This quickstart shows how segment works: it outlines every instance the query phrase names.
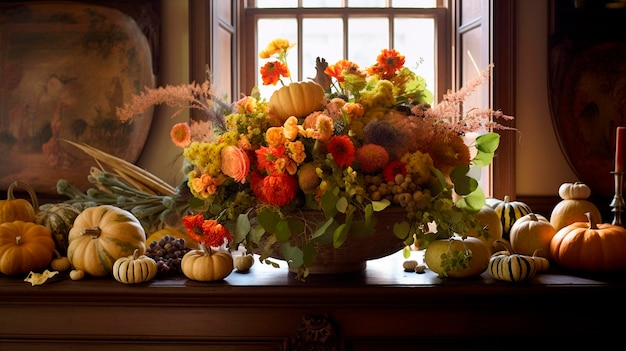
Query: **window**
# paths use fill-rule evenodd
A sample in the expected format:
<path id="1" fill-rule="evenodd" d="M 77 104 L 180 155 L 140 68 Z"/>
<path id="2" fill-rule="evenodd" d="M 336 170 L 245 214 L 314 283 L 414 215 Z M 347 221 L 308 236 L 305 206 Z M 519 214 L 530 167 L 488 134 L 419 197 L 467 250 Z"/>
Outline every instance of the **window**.
<path id="1" fill-rule="evenodd" d="M 373 63 L 383 48 L 394 48 L 406 56 L 406 65 L 427 80 L 429 88 L 438 99 L 449 86 L 449 76 L 451 57 L 451 46 L 447 37 L 449 23 L 448 9 L 437 6 L 438 0 L 361 0 L 357 1 L 325 0 L 257 0 L 247 2 L 245 10 L 245 38 L 256 38 L 245 42 L 246 52 L 253 53 L 244 57 L 246 67 L 254 67 L 254 71 L 248 74 L 244 82 L 244 93 L 249 93 L 252 87 L 259 86 L 262 96 L 268 96 L 280 86 L 262 86 L 259 69 L 264 63 L 256 54 L 272 40 L 278 37 L 285 38 L 298 44 L 287 57 L 293 80 L 305 80 L 316 75 L 315 65 L 317 57 L 324 58 L 330 65 L 344 58 L 365 67 Z M 280 8 L 272 7 L 278 4 Z"/>
<path id="2" fill-rule="evenodd" d="M 258 6 L 269 3 L 292 4 L 290 9 L 246 8 L 242 5 L 252 5 L 251 0 L 189 0 L 191 52 L 190 75 L 192 80 L 201 81 L 205 79 L 205 66 L 216 67 L 215 59 L 218 55 L 222 60 L 231 60 L 231 98 L 248 92 L 255 86 L 258 72 L 256 60 L 258 53 L 256 40 L 248 40 L 250 33 L 254 33 L 254 15 L 274 13 L 274 18 L 289 17 L 301 20 L 310 14 L 322 12 L 329 15 L 339 11 L 341 19 L 349 12 L 366 17 L 374 12 L 390 14 L 417 13 L 429 14 L 436 22 L 435 27 L 437 39 L 435 54 L 436 62 L 435 94 L 437 102 L 448 87 L 460 88 L 474 69 L 467 54 L 466 45 L 473 43 L 480 24 L 480 42 L 487 45 L 480 55 L 473 50 L 473 56 L 480 66 L 487 62 L 494 63 L 496 68 L 491 85 L 487 93 L 490 105 L 511 114 L 515 114 L 515 60 L 516 0 L 328 0 L 300 0 L 302 8 L 296 8 L 298 0 L 257 0 Z M 492 196 L 499 198 L 515 195 L 515 154 L 516 134 L 506 132 L 501 134 L 500 146 L 493 162 L 490 187 Z M 426 8 L 380 10 L 372 7 L 380 3 L 392 2 L 394 6 L 422 6 Z M 228 19 L 215 19 L 215 10 L 224 6 L 231 9 Z M 349 9 L 339 7 L 345 2 L 351 2 L 364 7 Z M 480 20 L 471 14 L 480 7 Z M 213 37 L 216 33 L 225 33 L 222 40 Z M 313 6 L 327 6 L 324 12 Z M 444 16 L 431 14 L 448 11 Z M 507 124 L 515 128 L 515 120 Z M 344 31 L 336 35 L 345 37 Z M 463 38 L 465 32 L 470 34 L 467 38 Z M 303 72 L 303 68 L 298 67 L 298 72 Z M 298 52 L 296 58 L 304 56 Z M 456 48 L 457 43 L 464 48 Z M 232 33 L 223 29 L 232 29 Z M 233 27 L 225 26 L 227 22 Z"/>

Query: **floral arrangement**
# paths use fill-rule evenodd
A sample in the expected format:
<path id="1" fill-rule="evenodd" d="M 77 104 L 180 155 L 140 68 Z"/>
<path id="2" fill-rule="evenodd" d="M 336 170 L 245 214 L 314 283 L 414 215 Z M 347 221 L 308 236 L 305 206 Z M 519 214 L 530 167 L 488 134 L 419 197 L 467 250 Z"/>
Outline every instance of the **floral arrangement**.
<path id="1" fill-rule="evenodd" d="M 260 57 L 269 61 L 260 69 L 264 85 L 283 85 L 268 101 L 255 90 L 234 103 L 231 110 L 212 95 L 210 83 L 169 86 L 146 90 L 118 111 L 120 118 L 126 121 L 154 103 L 206 111 L 207 120 L 175 124 L 170 135 L 175 144 L 183 148 L 185 183 L 192 195 L 189 204 L 194 213 L 183 221 L 195 239 L 208 244 L 223 243 L 223 237 L 235 245 L 244 245 L 248 251 L 260 253 L 261 259 L 269 263 L 274 244 L 290 245 L 284 253 L 287 261 L 298 262 L 298 277 L 305 277 L 320 242 L 330 241 L 336 249 L 357 231 L 366 233 L 373 230 L 376 214 L 391 207 L 404 208 L 406 218 L 394 226 L 394 239 L 425 249 L 432 240 L 466 235 L 471 229 L 486 235 L 473 215 L 485 204 L 485 197 L 476 179 L 468 175 L 471 166 L 482 167 L 490 163 L 499 141 L 499 134 L 487 131 L 505 127 L 494 121 L 498 118 L 512 118 L 492 109 L 472 109 L 461 117 L 461 102 L 490 74 L 491 65 L 460 91 L 447 93 L 439 104 L 431 106 L 433 94 L 426 88 L 425 80 L 405 66 L 405 57 L 395 50 L 383 50 L 372 65 L 365 68 L 344 59 L 331 65 L 318 58 L 317 75 L 313 82 L 292 82 L 286 59 L 289 51 L 295 44 L 285 39 L 275 39 L 260 53 Z M 319 223 L 310 223 L 303 214 L 306 210 L 322 211 L 326 220 Z M 466 140 L 469 132 L 483 133 L 472 140 Z M 286 106 L 294 106 L 298 113 L 284 112 Z M 298 93 L 281 91 L 292 88 L 306 89 Z"/>

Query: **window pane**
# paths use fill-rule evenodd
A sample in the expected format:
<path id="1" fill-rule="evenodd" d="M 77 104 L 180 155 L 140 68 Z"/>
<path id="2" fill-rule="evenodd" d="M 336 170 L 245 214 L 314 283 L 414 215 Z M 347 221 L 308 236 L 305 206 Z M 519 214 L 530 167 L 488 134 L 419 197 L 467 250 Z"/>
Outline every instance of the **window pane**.
<path id="1" fill-rule="evenodd" d="M 294 8 L 298 7 L 298 1 L 296 0 L 256 0 L 256 7 L 259 8 Z"/>
<path id="2" fill-rule="evenodd" d="M 392 0 L 392 7 L 399 8 L 435 8 L 437 7 L 436 2 L 438 1 L 434 0 Z"/>
<path id="3" fill-rule="evenodd" d="M 347 59 L 356 63 L 362 68 L 367 67 L 375 63 L 376 58 L 382 49 L 390 48 L 389 37 L 389 22 L 387 18 L 354 18 L 348 20 L 348 55 Z"/>
<path id="4" fill-rule="evenodd" d="M 347 0 L 347 7 L 386 7 L 385 0 Z"/>
<path id="5" fill-rule="evenodd" d="M 326 59 L 327 63 L 331 65 L 343 58 L 343 21 L 339 18 L 333 19 L 327 18 L 325 19 L 303 19 L 303 41 L 302 45 L 303 55 L 303 79 L 315 77 L 316 73 L 315 66 L 317 57 Z"/>
<path id="6" fill-rule="evenodd" d="M 270 96 L 272 92 L 282 86 L 280 82 L 275 86 L 270 85 L 265 87 L 262 83 L 260 71 L 260 67 L 273 60 L 259 58 L 258 53 L 262 50 L 273 40 L 279 38 L 287 39 L 291 42 L 297 42 L 297 21 L 294 19 L 276 19 L 260 19 L 257 23 L 257 49 L 255 53 L 257 60 L 256 68 L 258 85 L 262 96 Z M 288 52 L 287 61 L 293 81 L 296 81 L 298 76 L 297 47 L 295 47 Z M 288 79 L 283 83 L 288 84 Z"/>
<path id="7" fill-rule="evenodd" d="M 434 93 L 436 92 L 435 81 L 435 71 L 436 67 L 435 56 L 435 21 L 431 18 L 397 18 L 394 22 L 394 48 L 406 57 L 405 62 L 405 66 L 422 76 L 427 80 L 427 88 Z"/>
<path id="8" fill-rule="evenodd" d="M 340 0 L 302 0 L 302 7 L 314 8 L 329 7 L 334 8 L 338 8 L 342 7 L 342 1 Z"/>

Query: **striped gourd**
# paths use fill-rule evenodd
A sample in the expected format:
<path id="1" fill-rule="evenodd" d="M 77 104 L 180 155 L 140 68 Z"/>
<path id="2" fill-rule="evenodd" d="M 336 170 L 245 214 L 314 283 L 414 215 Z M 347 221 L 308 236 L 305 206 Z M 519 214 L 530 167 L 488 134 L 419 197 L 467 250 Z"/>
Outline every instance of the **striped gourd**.
<path id="1" fill-rule="evenodd" d="M 533 257 L 519 254 L 511 254 L 507 251 L 500 251 L 493 254 L 490 259 L 487 270 L 492 277 L 496 279 L 511 282 L 518 282 L 527 280 L 533 277 L 537 272 L 536 264 Z"/>
<path id="2" fill-rule="evenodd" d="M 113 275 L 114 279 L 121 283 L 128 284 L 136 284 L 146 282 L 154 278 L 157 273 L 157 264 L 155 260 L 145 255 L 141 254 L 139 250 L 135 250 L 132 256 L 122 257 L 116 260 L 113 266 Z"/>
<path id="3" fill-rule="evenodd" d="M 67 252 L 69 230 L 70 231 L 76 218 L 82 211 L 68 203 L 47 203 L 39 206 L 39 208 L 35 215 L 35 223 L 39 224 L 47 228 L 52 234 L 58 251 L 63 255 Z"/>
<path id="4" fill-rule="evenodd" d="M 503 227 L 502 238 L 509 240 L 510 230 L 516 220 L 532 212 L 531 208 L 525 203 L 518 201 L 509 201 L 509 197 L 505 196 L 503 200 L 492 198 L 486 199 L 486 203 L 494 209 L 499 217 Z"/>
<path id="5" fill-rule="evenodd" d="M 97 277 L 103 277 L 111 274 L 115 261 L 121 257 L 132 255 L 135 249 L 145 250 L 145 243 L 146 237 L 145 232 L 139 220 L 129 211 L 110 205 L 101 205 L 99 206 L 86 208 L 77 217 L 69 234 L 69 242 L 67 255 L 76 270 L 81 270 L 90 275 Z"/>

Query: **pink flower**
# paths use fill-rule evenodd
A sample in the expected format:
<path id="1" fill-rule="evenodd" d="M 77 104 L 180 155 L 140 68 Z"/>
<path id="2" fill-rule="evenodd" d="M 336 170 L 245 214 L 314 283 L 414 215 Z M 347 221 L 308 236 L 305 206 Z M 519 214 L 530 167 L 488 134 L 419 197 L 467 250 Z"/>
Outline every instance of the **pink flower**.
<path id="1" fill-rule="evenodd" d="M 225 146 L 221 152 L 221 169 L 224 174 L 233 178 L 236 182 L 245 183 L 245 180 L 250 170 L 250 161 L 246 153 L 240 148 L 233 146 Z"/>

